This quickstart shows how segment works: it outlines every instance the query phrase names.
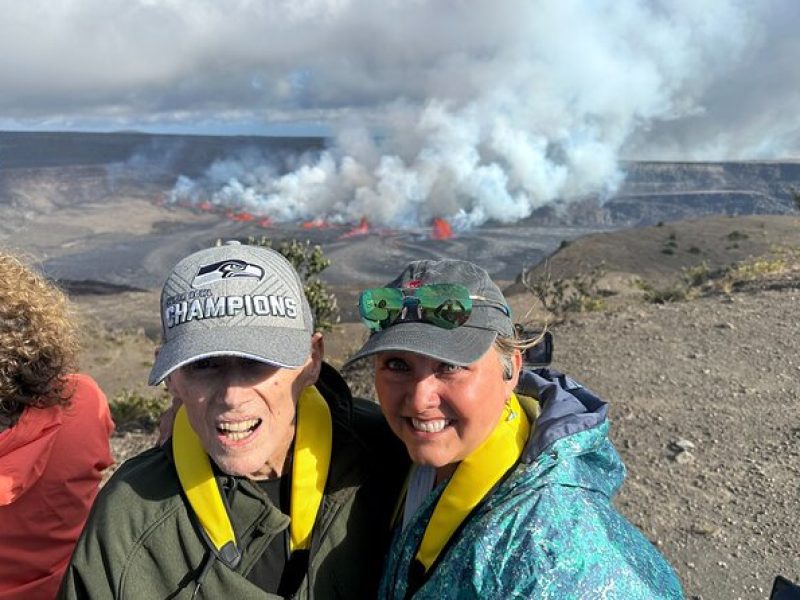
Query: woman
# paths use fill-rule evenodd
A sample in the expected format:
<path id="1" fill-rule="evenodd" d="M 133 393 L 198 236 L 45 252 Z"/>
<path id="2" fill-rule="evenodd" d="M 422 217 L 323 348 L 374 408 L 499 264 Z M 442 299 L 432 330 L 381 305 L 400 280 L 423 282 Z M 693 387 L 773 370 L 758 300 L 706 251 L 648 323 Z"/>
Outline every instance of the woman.
<path id="1" fill-rule="evenodd" d="M 351 361 L 374 356 L 376 390 L 385 417 L 415 462 L 397 518 L 398 526 L 381 583 L 381 598 L 609 598 L 626 599 L 682 598 L 680 584 L 671 568 L 651 544 L 615 510 L 610 500 L 624 478 L 624 468 L 607 436 L 606 403 L 568 379 L 549 372 L 521 372 L 521 349 L 505 298 L 484 270 L 467 261 L 412 261 L 386 288 L 366 289 L 359 301 L 360 312 L 372 335 Z"/>
<path id="2" fill-rule="evenodd" d="M 113 427 L 106 398 L 93 380 L 86 375 L 71 374 L 76 354 L 76 329 L 70 317 L 66 297 L 56 288 L 13 256 L 0 252 L 0 525 L 0 600 L 53 598 L 98 488 L 102 470 L 112 464 L 109 440 Z"/>

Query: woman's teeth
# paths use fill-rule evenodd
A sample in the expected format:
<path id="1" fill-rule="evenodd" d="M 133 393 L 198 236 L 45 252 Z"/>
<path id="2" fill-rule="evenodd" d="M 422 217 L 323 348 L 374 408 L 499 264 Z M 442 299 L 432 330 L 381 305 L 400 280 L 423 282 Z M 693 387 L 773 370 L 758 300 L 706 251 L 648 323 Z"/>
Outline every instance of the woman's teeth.
<path id="1" fill-rule="evenodd" d="M 420 420 L 415 418 L 411 418 L 412 425 L 415 430 L 430 433 L 436 433 L 442 431 L 448 424 L 448 419 Z"/>
<path id="2" fill-rule="evenodd" d="M 232 441 L 238 441 L 247 437 L 260 423 L 259 419 L 248 420 L 235 422 L 224 422 L 217 425 L 218 431 Z"/>

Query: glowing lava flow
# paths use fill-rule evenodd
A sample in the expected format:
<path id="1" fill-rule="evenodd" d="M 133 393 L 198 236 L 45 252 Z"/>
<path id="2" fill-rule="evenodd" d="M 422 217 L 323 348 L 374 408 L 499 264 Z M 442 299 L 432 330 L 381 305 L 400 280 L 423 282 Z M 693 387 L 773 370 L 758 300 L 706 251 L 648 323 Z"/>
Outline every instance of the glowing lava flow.
<path id="1" fill-rule="evenodd" d="M 237 213 L 228 213 L 227 217 L 234 221 L 241 222 L 249 222 L 255 220 L 255 216 L 248 212 L 239 212 Z"/>
<path id="2" fill-rule="evenodd" d="M 330 227 L 329 223 L 323 219 L 319 218 L 304 222 L 300 225 L 304 229 L 326 229 Z"/>
<path id="3" fill-rule="evenodd" d="M 355 227 L 341 236 L 343 238 L 347 238 L 357 236 L 361 236 L 370 233 L 370 227 L 366 217 L 362 217 L 360 221 L 358 226 Z"/>
<path id="4" fill-rule="evenodd" d="M 449 223 L 443 218 L 438 217 L 433 220 L 431 235 L 431 238 L 437 240 L 444 240 L 451 239 L 453 235 L 452 229 Z"/>

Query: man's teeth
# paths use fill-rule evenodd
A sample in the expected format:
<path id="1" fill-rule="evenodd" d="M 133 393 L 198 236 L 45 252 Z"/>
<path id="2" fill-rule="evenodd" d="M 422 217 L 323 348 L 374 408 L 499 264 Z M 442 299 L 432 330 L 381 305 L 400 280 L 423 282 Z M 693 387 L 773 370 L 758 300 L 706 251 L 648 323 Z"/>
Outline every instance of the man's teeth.
<path id="1" fill-rule="evenodd" d="M 436 433 L 442 431 L 448 424 L 448 419 L 420 420 L 412 417 L 411 421 L 414 429 L 420 431 L 431 433 Z"/>
<path id="2" fill-rule="evenodd" d="M 248 420 L 235 422 L 224 422 L 217 425 L 218 430 L 229 439 L 233 441 L 238 441 L 246 438 L 259 423 L 259 419 Z"/>

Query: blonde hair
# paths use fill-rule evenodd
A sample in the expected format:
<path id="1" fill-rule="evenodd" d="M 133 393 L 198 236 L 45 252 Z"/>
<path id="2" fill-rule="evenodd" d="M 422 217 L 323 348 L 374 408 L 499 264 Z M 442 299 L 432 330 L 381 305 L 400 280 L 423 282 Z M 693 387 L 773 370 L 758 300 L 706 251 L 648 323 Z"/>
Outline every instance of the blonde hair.
<path id="1" fill-rule="evenodd" d="M 23 263 L 19 258 L 0 251 L 0 428 L 14 426 L 27 406 L 40 408 L 67 403 L 71 392 L 67 389 L 65 376 L 74 369 L 78 347 L 76 327 L 68 300 L 60 289 Z"/>
<path id="2" fill-rule="evenodd" d="M 537 337 L 533 338 L 521 338 L 519 334 L 521 326 L 514 325 L 514 337 L 502 336 L 498 336 L 495 341 L 494 345 L 503 368 L 504 378 L 511 379 L 514 373 L 513 357 L 516 351 L 522 352 L 539 344 L 544 338 L 547 328 L 545 326 Z"/>

